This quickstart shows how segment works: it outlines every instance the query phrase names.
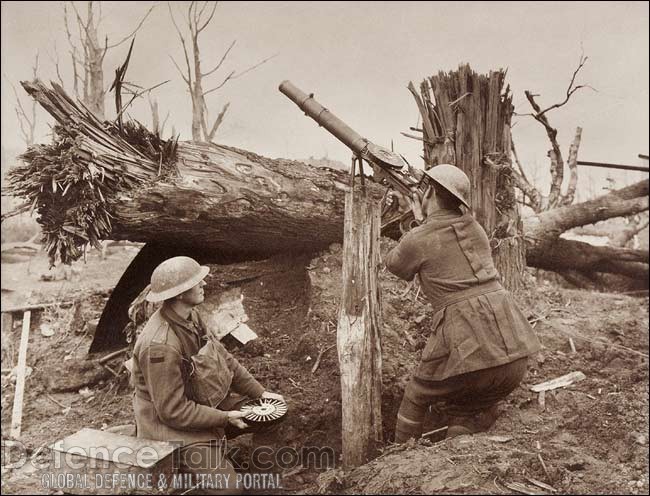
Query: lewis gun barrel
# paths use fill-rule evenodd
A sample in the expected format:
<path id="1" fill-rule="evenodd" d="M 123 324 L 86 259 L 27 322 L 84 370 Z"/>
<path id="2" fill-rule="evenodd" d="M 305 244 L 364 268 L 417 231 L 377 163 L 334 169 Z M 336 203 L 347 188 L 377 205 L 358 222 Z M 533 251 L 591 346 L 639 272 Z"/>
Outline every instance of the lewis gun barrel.
<path id="1" fill-rule="evenodd" d="M 373 168 L 375 180 L 399 190 L 404 194 L 409 195 L 420 186 L 420 180 L 414 176 L 413 172 L 404 159 L 398 154 L 375 144 L 363 137 L 344 122 L 314 99 L 314 95 L 305 93 L 289 81 L 283 81 L 278 89 L 291 100 L 310 117 L 332 134 L 353 151 L 355 155 L 367 161 Z"/>

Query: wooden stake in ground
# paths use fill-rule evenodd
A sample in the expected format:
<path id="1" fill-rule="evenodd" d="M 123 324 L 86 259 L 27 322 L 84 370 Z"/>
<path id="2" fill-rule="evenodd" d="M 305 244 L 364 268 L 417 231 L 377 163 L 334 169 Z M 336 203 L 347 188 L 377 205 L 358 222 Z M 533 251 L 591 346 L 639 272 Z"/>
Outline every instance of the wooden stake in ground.
<path id="1" fill-rule="evenodd" d="M 343 465 L 346 470 L 363 464 L 373 457 L 382 438 L 381 405 L 381 388 L 380 293 L 378 283 L 380 215 L 378 205 L 364 195 L 346 192 L 342 275 L 343 287 L 337 332 L 337 344 L 341 377 Z"/>
<path id="2" fill-rule="evenodd" d="M 22 413 L 24 389 L 25 383 L 27 350 L 29 335 L 31 315 L 31 311 L 26 311 L 23 315 L 23 321 L 18 361 L 17 372 L 16 387 L 13 406 L 11 426 L 11 437 L 16 440 L 20 437 L 22 421 Z"/>

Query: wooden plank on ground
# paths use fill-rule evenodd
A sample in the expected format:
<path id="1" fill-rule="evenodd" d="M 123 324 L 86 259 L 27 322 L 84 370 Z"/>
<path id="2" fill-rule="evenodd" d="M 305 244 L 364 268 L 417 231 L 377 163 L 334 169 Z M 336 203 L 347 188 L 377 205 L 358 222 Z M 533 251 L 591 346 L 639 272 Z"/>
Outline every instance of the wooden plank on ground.
<path id="1" fill-rule="evenodd" d="M 2 314 L 8 313 L 23 312 L 42 309 L 57 306 L 63 307 L 70 306 L 74 303 L 71 301 L 65 301 L 61 302 L 56 302 L 35 304 L 19 306 L 2 308 Z"/>
<path id="2" fill-rule="evenodd" d="M 29 335 L 31 316 L 31 311 L 26 311 L 23 316 L 23 320 L 21 338 L 19 351 L 17 376 L 16 383 L 16 387 L 13 406 L 11 426 L 11 438 L 18 439 L 21 433 L 23 401 L 26 372 L 26 366 L 27 350 Z"/>
<path id="3" fill-rule="evenodd" d="M 580 371 L 576 371 L 565 375 L 530 387 L 531 391 L 535 392 L 539 392 L 551 390 L 558 388 L 567 386 L 575 382 L 581 381 L 586 378 L 586 375 Z"/>

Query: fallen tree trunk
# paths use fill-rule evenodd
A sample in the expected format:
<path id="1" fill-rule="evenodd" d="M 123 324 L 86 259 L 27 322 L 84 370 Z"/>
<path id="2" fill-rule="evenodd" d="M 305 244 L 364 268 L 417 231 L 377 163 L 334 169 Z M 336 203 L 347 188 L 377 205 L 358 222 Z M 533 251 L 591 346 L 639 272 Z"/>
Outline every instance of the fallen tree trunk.
<path id="1" fill-rule="evenodd" d="M 33 146 L 22 156 L 26 164 L 10 170 L 10 185 L 14 194 L 24 197 L 38 214 L 51 260 L 80 258 L 84 247 L 101 239 L 128 240 L 148 243 L 143 255 L 135 259 L 112 294 L 97 331 L 94 351 L 113 346 L 123 346 L 123 339 L 110 334 L 121 331 L 129 303 L 147 282 L 157 262 L 176 254 L 190 254 L 205 263 L 223 263 L 264 258 L 280 253 L 315 252 L 343 239 L 344 194 L 349 188 L 345 172 L 313 167 L 296 161 L 269 159 L 246 151 L 214 144 L 164 142 L 141 126 L 126 122 L 119 133 L 113 123 L 101 123 L 81 104 L 76 104 L 56 85 L 49 89 L 39 82 L 22 84 L 57 121 L 54 144 Z M 582 243 L 559 239 L 559 234 L 569 228 L 648 209 L 648 184 L 647 180 L 590 201 L 541 213 L 524 221 L 527 265 L 553 270 L 579 269 L 585 272 L 610 272 L 648 278 L 647 258 L 629 250 L 601 249 Z M 384 189 L 371 181 L 366 182 L 371 197 L 379 197 Z"/>
<path id="2" fill-rule="evenodd" d="M 81 256 L 81 251 L 73 249 L 102 238 L 193 248 L 216 260 L 240 260 L 264 258 L 279 253 L 314 252 L 343 239 L 344 192 L 350 189 L 345 172 L 313 167 L 296 161 L 269 159 L 246 151 L 214 144 L 164 142 L 141 127 L 124 125 L 124 132 L 118 133 L 110 123 L 101 123 L 81 104 L 73 102 L 60 87 L 47 88 L 40 82 L 22 84 L 60 124 L 54 146 L 32 146 L 23 156 L 27 164 L 10 171 L 12 192 L 26 198 L 37 212 L 48 242 L 50 255 L 68 259 Z M 559 248 L 585 254 L 585 246 L 558 241 L 558 235 L 570 228 L 648 209 L 648 179 L 589 201 L 544 212 L 523 220 L 528 264 L 553 269 L 555 259 L 559 270 L 565 267 L 557 256 Z M 609 264 L 594 250 L 594 256 L 583 257 L 583 262 L 592 261 L 593 270 L 630 273 L 636 265 L 615 263 L 622 252 L 612 250 Z M 381 186 L 368 181 L 371 196 L 383 194 Z"/>
<path id="3" fill-rule="evenodd" d="M 530 266 L 543 269 L 556 271 L 577 270 L 584 273 L 597 272 L 619 274 L 636 279 L 648 279 L 648 252 L 608 246 L 601 247 L 582 242 L 559 238 L 560 234 L 572 228 L 594 223 L 611 218 L 627 215 L 632 215 L 648 209 L 649 180 L 644 180 L 588 201 L 543 212 L 524 219 L 524 233 L 526 241 L 526 263 Z"/>
<path id="4" fill-rule="evenodd" d="M 52 263 L 59 259 L 64 263 L 79 258 L 87 243 L 97 244 L 101 238 L 198 247 L 219 257 L 246 259 L 267 257 L 277 253 L 317 251 L 342 240 L 345 190 L 349 189 L 347 175 L 342 171 L 312 167 L 297 161 L 269 159 L 246 151 L 209 143 L 187 143 L 165 142 L 137 124 L 125 123 L 124 130 L 118 130 L 113 123 L 99 121 L 80 103 L 75 103 L 54 82 L 51 89 L 39 82 L 21 84 L 58 121 L 53 144 L 30 147 L 22 157 L 26 164 L 15 168 L 10 172 L 10 190 L 15 194 L 26 198 L 38 214 Z M 377 184 L 369 184 L 370 195 L 380 197 L 383 191 Z"/>
<path id="5" fill-rule="evenodd" d="M 112 238 L 146 242 L 154 240 L 159 243 L 199 246 L 219 254 L 249 258 L 267 257 L 277 253 L 318 251 L 342 239 L 344 196 L 347 185 L 347 176 L 343 172 L 314 168 L 302 163 L 288 160 L 271 160 L 252 153 L 207 143 L 178 143 L 176 177 L 170 181 L 157 181 L 142 189 L 123 195 L 114 210 Z"/>
<path id="6" fill-rule="evenodd" d="M 524 219 L 524 229 L 527 240 L 533 242 L 551 240 L 571 228 L 591 224 L 614 217 L 632 215 L 649 209 L 649 181 L 647 179 L 631 185 L 611 192 L 605 195 L 577 204 L 562 207 L 538 213 Z"/>
<path id="7" fill-rule="evenodd" d="M 574 270 L 585 273 L 594 273 L 599 272 L 620 274 L 636 279 L 647 280 L 649 275 L 648 250 L 636 250 L 606 246 L 595 246 L 584 242 L 559 238 L 554 241 L 546 244 L 543 249 L 532 249 L 527 252 L 527 265 L 547 270 L 558 271 L 570 271 Z"/>

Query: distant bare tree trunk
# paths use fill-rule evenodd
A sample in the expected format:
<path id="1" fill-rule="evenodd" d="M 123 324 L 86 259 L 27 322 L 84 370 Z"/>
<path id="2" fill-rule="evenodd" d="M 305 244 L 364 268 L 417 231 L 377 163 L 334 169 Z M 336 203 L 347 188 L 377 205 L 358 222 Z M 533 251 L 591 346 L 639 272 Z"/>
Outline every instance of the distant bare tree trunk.
<path id="1" fill-rule="evenodd" d="M 158 102 L 149 95 L 148 100 L 150 107 L 152 115 L 152 131 L 162 138 L 166 124 L 169 117 L 169 111 L 166 115 L 162 123 L 160 122 L 159 109 Z"/>
<path id="2" fill-rule="evenodd" d="M 109 45 L 108 36 L 105 37 L 104 44 L 100 44 L 98 30 L 102 20 L 101 2 L 98 2 L 99 8 L 99 17 L 95 21 L 95 2 L 87 1 L 86 18 L 82 17 L 73 1 L 63 3 L 64 11 L 64 20 L 66 32 L 71 51 L 73 75 L 73 85 L 75 93 L 79 98 L 79 83 L 82 83 L 82 102 L 102 121 L 105 117 L 105 93 L 103 64 L 106 53 L 111 49 L 120 45 L 134 36 L 140 28 L 153 9 L 153 6 L 149 9 L 135 29 L 128 35 L 116 43 Z M 79 35 L 78 35 L 82 50 L 78 48 L 71 32 L 67 6 L 69 2 L 75 14 Z"/>
<path id="3" fill-rule="evenodd" d="M 213 140 L 216 133 L 222 122 L 230 104 L 226 103 L 222 108 L 215 120 L 211 124 L 205 96 L 222 88 L 228 81 L 233 80 L 260 66 L 273 57 L 266 58 L 241 72 L 232 71 L 216 86 L 208 90 L 203 90 L 203 80 L 217 71 L 223 64 L 235 44 L 235 40 L 230 44 L 215 67 L 202 73 L 199 40 L 199 36 L 212 20 L 216 10 L 217 2 L 213 2 L 210 12 L 205 11 L 210 2 L 205 2 L 200 8 L 197 2 L 192 1 L 189 5 L 185 19 L 189 33 L 189 42 L 192 48 L 188 48 L 186 40 L 182 30 L 177 23 L 170 2 L 168 6 L 170 16 L 182 46 L 186 67 L 184 72 L 172 57 L 172 61 L 186 84 L 190 93 L 192 106 L 192 140 L 209 142 Z"/>
<path id="4" fill-rule="evenodd" d="M 419 94 L 413 84 L 409 83 L 409 89 L 413 95 L 422 117 L 425 167 L 429 168 L 442 163 L 454 164 L 467 173 L 471 181 L 471 205 L 477 219 L 484 228 L 490 239 L 496 265 L 506 286 L 510 289 L 520 288 L 525 262 L 525 255 L 522 226 L 511 176 L 510 149 L 511 144 L 510 121 L 513 109 L 508 86 L 504 91 L 505 71 L 491 71 L 489 75 L 480 75 L 471 70 L 469 65 L 461 65 L 458 70 L 447 73 L 440 72 L 422 83 Z"/>
<path id="5" fill-rule="evenodd" d="M 28 147 L 35 143 L 36 115 L 37 102 L 33 99 L 29 114 L 29 116 L 19 96 L 16 88 L 13 82 L 9 81 L 12 87 L 16 101 L 15 111 L 18 123 L 23 140 Z M 37 52 L 35 57 L 35 61 L 32 69 L 33 81 L 37 80 L 38 78 L 39 53 Z"/>

